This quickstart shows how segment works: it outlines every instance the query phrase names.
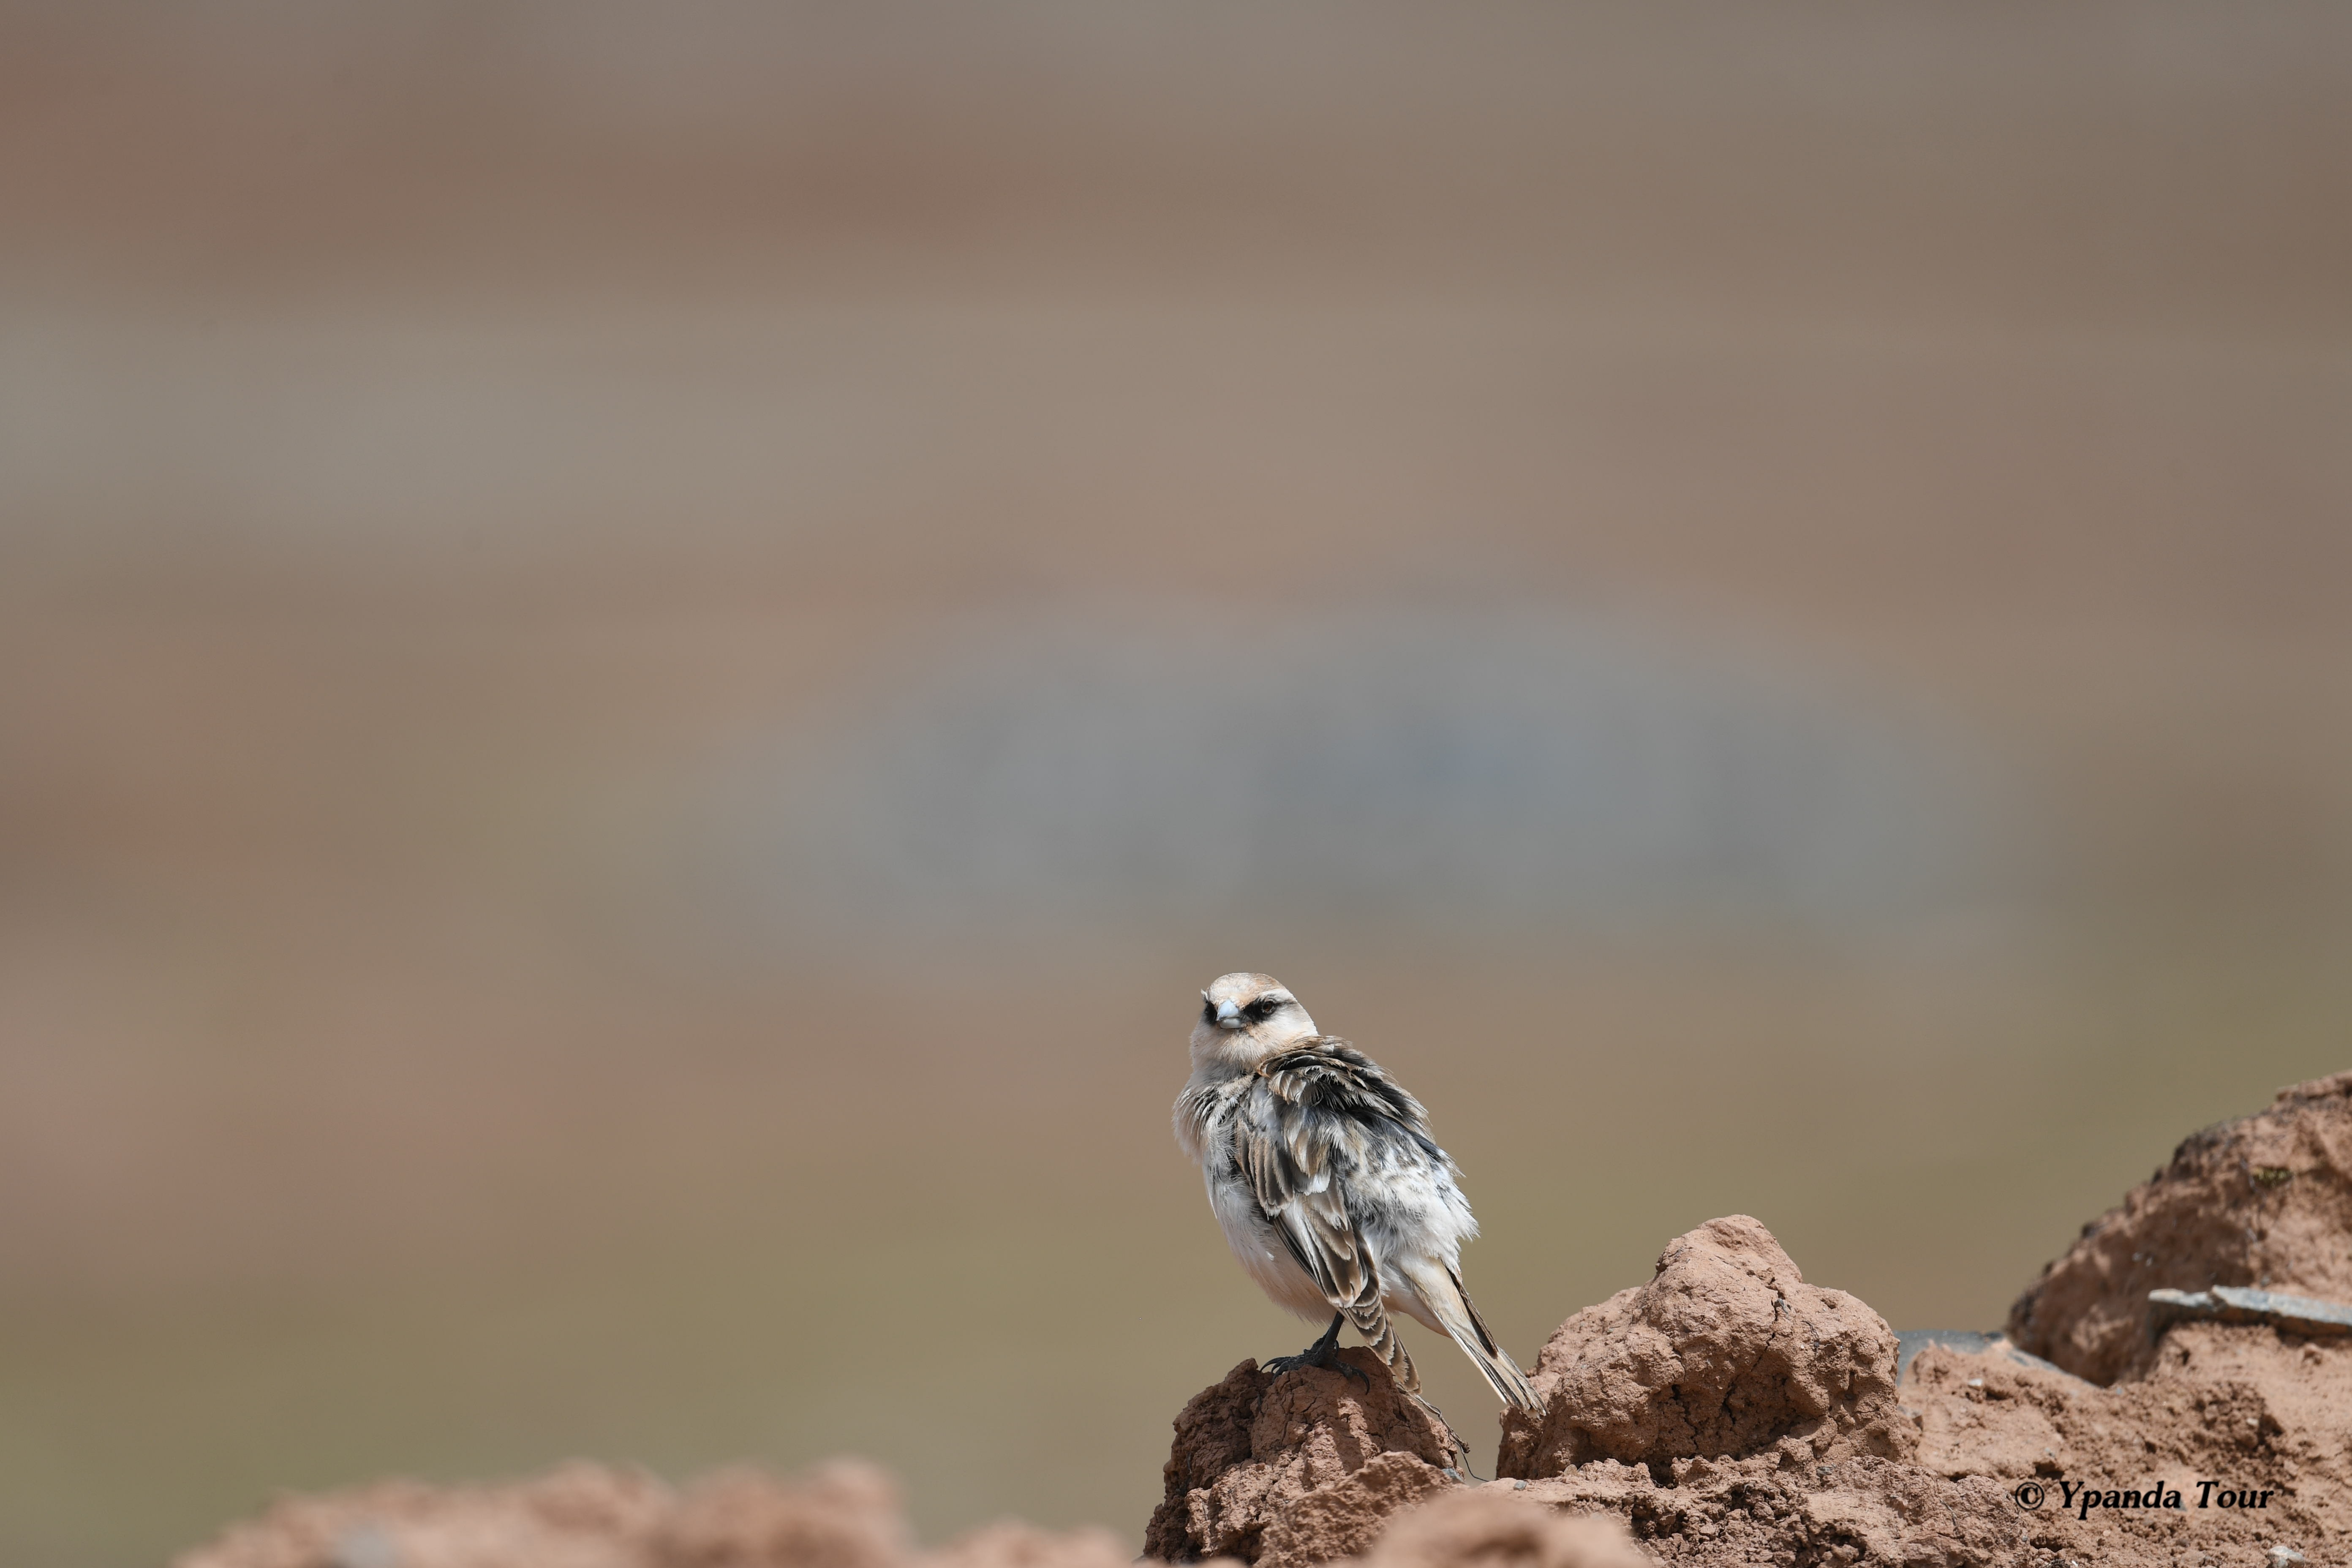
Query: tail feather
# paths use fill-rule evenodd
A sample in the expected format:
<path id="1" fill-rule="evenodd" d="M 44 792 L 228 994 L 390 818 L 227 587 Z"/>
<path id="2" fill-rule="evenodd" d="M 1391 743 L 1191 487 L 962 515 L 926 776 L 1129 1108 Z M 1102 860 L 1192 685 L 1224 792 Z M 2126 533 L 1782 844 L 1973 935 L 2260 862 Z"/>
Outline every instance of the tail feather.
<path id="1" fill-rule="evenodd" d="M 1545 1409 L 1541 1398 L 1512 1357 L 1499 1346 L 1463 1288 L 1458 1274 L 1450 1268 L 1416 1272 L 1412 1281 L 1446 1333 L 1465 1353 L 1505 1403 L 1528 1415 L 1539 1416 Z"/>
<path id="2" fill-rule="evenodd" d="M 1382 1360 L 1395 1382 L 1409 1393 L 1419 1394 L 1419 1374 L 1395 1332 L 1392 1324 L 1380 1300 L 1376 1298 L 1369 1301 L 1349 1304 L 1341 1309 L 1371 1351 Z"/>

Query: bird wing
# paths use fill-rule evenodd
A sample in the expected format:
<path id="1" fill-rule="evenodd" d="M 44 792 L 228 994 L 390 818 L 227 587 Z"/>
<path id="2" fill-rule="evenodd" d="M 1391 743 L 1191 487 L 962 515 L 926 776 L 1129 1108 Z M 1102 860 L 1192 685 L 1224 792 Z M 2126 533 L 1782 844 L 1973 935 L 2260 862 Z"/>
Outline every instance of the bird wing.
<path id="1" fill-rule="evenodd" d="M 1352 1314 L 1377 1308 L 1382 1293 L 1378 1267 L 1357 1230 L 1346 1200 L 1346 1178 L 1370 1161 L 1380 1141 L 1402 1138 L 1420 1143 L 1433 1158 L 1444 1159 L 1427 1132 L 1425 1111 L 1371 1061 L 1339 1039 L 1317 1037 L 1276 1054 L 1256 1068 L 1257 1080 L 1234 1124 L 1235 1160 L 1259 1207 L 1334 1309 Z"/>
<path id="2" fill-rule="evenodd" d="M 1452 1187 L 1453 1163 L 1432 1138 L 1423 1106 L 1346 1041 L 1318 1036 L 1262 1062 L 1233 1122 L 1235 1161 L 1259 1207 L 1332 1307 L 1346 1314 L 1405 1388 L 1418 1391 L 1418 1378 L 1386 1315 L 1380 1266 L 1360 1233 L 1348 1202 L 1347 1183 L 1359 1172 L 1424 1162 Z M 1526 1413 L 1541 1414 L 1542 1401 L 1516 1363 L 1493 1339 L 1451 1264 L 1408 1254 L 1391 1260 L 1408 1291 L 1418 1296 L 1505 1401 Z"/>

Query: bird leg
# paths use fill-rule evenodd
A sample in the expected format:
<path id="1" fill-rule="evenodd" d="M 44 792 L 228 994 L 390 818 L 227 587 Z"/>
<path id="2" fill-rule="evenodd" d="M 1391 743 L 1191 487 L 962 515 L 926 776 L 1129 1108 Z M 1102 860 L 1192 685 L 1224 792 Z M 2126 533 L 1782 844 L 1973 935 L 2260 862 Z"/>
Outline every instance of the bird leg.
<path id="1" fill-rule="evenodd" d="M 1277 1375 L 1307 1367 L 1336 1370 L 1363 1384 L 1367 1393 L 1370 1389 L 1369 1377 L 1359 1368 L 1338 1358 L 1337 1352 L 1339 1333 L 1347 1320 L 1345 1312 L 1338 1312 L 1323 1334 L 1308 1347 L 1297 1354 L 1276 1358 L 1263 1364 L 1265 1370 Z"/>

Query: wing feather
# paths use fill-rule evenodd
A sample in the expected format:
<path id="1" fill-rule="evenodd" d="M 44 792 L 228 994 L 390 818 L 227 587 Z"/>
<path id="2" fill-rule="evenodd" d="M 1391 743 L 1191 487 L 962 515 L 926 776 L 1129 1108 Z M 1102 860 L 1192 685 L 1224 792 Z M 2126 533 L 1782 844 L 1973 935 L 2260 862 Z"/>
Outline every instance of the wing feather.
<path id="1" fill-rule="evenodd" d="M 1347 1207 L 1347 1176 L 1368 1162 L 1374 1140 L 1404 1135 L 1442 1159 L 1428 1133 L 1425 1110 L 1370 1060 L 1341 1040 L 1318 1037 L 1270 1058 L 1256 1069 L 1256 1083 L 1234 1121 L 1235 1158 L 1259 1207 L 1335 1310 L 1357 1312 L 1378 1305 L 1383 1289 L 1377 1267 Z"/>
<path id="2" fill-rule="evenodd" d="M 1419 1379 L 1388 1318 L 1381 1268 L 1349 1207 L 1349 1186 L 1360 1173 L 1378 1173 L 1373 1187 L 1416 1165 L 1458 1205 L 1454 1164 L 1435 1142 L 1422 1105 L 1344 1040 L 1317 1036 L 1268 1058 L 1233 1100 L 1230 1122 L 1234 1163 L 1260 1211 L 1329 1305 L 1346 1315 L 1407 1391 L 1418 1391 Z M 1410 1251 L 1390 1260 L 1407 1298 L 1420 1300 L 1505 1400 L 1524 1411 L 1540 1412 L 1541 1402 L 1515 1362 L 1500 1348 L 1467 1296 L 1451 1262 L 1421 1258 Z M 1460 1219 L 1473 1235 L 1465 1206 Z"/>

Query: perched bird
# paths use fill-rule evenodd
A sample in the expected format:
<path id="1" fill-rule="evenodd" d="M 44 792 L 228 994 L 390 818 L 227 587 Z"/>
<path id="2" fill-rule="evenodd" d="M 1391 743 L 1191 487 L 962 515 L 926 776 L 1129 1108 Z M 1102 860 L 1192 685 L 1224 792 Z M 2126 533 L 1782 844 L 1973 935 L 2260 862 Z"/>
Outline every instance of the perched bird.
<path id="1" fill-rule="evenodd" d="M 1351 1322 L 1405 1389 L 1418 1393 L 1419 1379 L 1390 1321 L 1399 1310 L 1454 1340 L 1507 1404 L 1538 1415 L 1542 1404 L 1519 1367 L 1495 1341 L 1461 1284 L 1458 1250 L 1477 1230 L 1452 1160 L 1433 1139 L 1424 1108 L 1345 1039 L 1321 1034 L 1297 999 L 1269 974 L 1234 972 L 1210 984 L 1191 1038 L 1192 1074 L 1173 1110 L 1176 1141 L 1202 1167 L 1209 1198 L 1225 1238 L 1245 1269 L 1274 1301 L 1313 1321 L 1333 1313 L 1326 1331 L 1303 1352 L 1266 1363 L 1274 1371 L 1332 1364 L 1341 1324 Z"/>

